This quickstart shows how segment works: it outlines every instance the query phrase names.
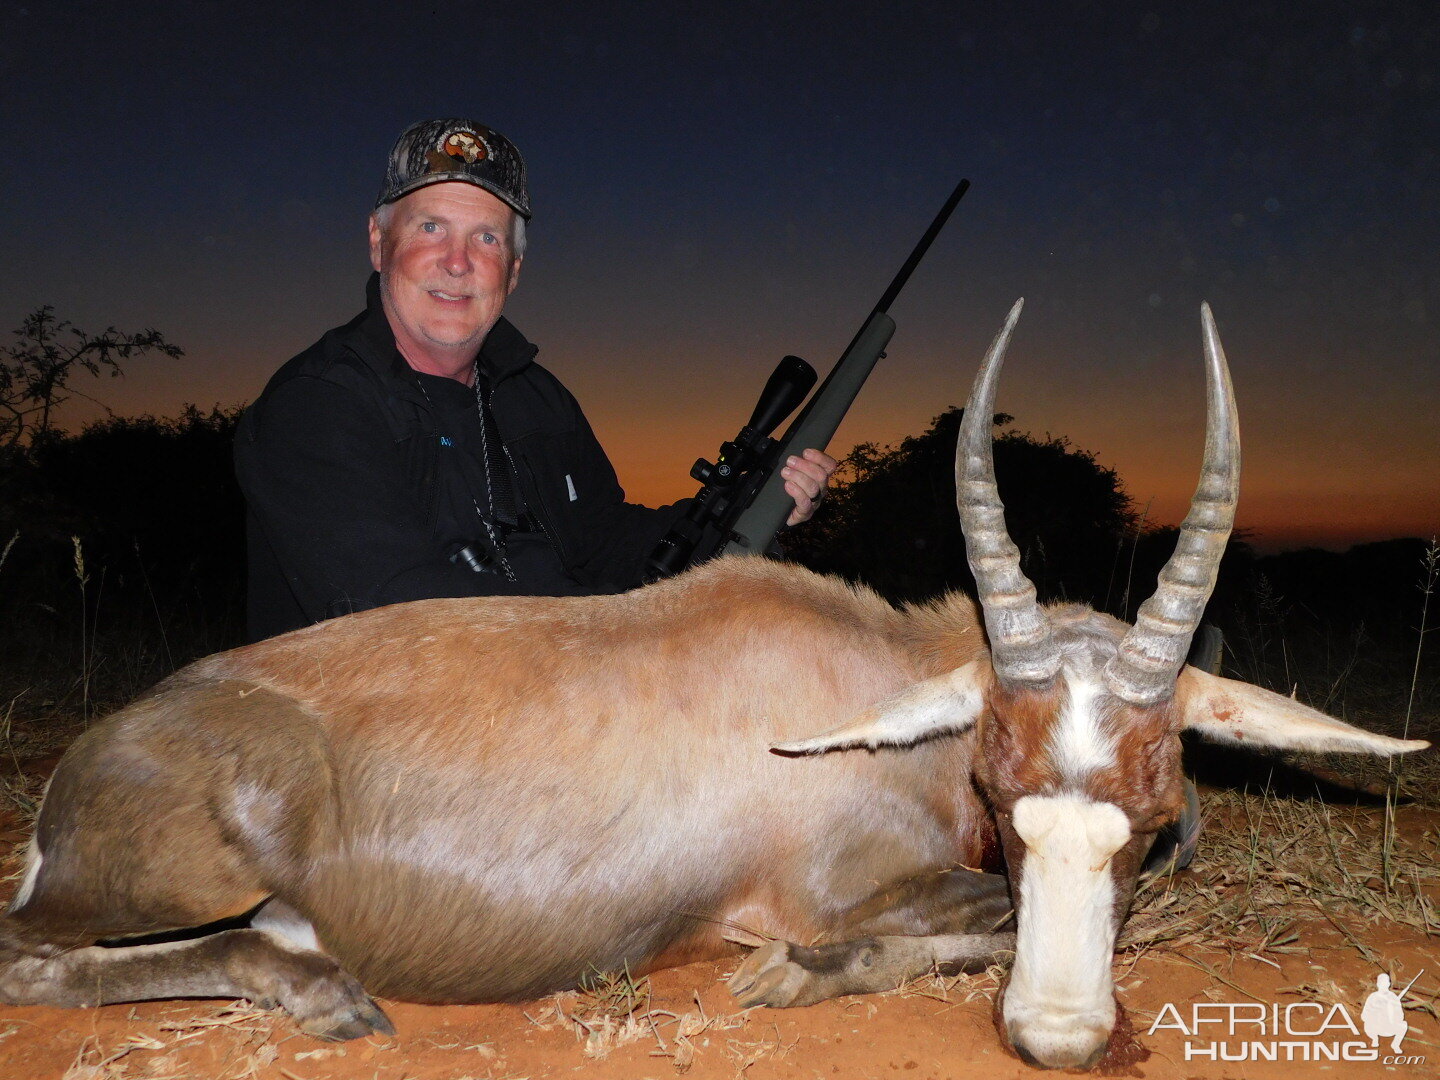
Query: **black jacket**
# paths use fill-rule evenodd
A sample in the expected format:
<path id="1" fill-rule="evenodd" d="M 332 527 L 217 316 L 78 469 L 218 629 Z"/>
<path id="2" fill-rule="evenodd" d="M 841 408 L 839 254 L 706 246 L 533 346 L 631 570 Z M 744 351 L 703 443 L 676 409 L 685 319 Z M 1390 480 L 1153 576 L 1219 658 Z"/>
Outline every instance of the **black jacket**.
<path id="1" fill-rule="evenodd" d="M 473 458 L 459 450 L 445 432 L 445 421 L 396 347 L 371 275 L 367 310 L 284 365 L 242 419 L 234 446 L 237 474 L 248 503 L 248 621 L 252 641 L 334 616 L 391 603 L 432 597 L 498 594 L 568 595 L 620 591 L 640 584 L 644 559 L 684 505 L 654 510 L 626 502 L 611 465 L 572 395 L 533 358 L 538 350 L 502 317 L 481 347 L 480 364 L 493 389 L 491 403 L 499 432 L 513 464 L 519 494 L 549 541 L 544 558 L 526 560 L 513 582 L 495 573 L 478 573 L 450 560 L 452 552 L 484 535 L 474 508 L 486 498 Z"/>

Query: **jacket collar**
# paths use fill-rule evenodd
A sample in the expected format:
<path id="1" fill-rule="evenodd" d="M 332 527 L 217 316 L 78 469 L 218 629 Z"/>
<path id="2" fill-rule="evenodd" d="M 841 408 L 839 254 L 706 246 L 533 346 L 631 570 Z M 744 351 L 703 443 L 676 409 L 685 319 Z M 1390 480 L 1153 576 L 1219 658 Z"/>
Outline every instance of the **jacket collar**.
<path id="1" fill-rule="evenodd" d="M 479 358 L 482 369 L 492 385 L 521 370 L 533 361 L 539 348 L 528 341 L 515 326 L 502 316 L 491 330 L 482 344 Z M 370 359 L 380 367 L 411 382 L 412 370 L 399 352 L 381 301 L 378 273 L 372 272 L 366 286 L 367 307 L 360 320 L 360 330 L 374 354 Z"/>

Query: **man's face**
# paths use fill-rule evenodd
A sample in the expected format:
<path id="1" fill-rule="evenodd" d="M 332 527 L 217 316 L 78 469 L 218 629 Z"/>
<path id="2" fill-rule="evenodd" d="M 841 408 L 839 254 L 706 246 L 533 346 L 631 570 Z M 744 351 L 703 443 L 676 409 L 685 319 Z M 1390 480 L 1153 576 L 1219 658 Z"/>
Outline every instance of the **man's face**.
<path id="1" fill-rule="evenodd" d="M 521 261 L 512 250 L 513 209 L 487 191 L 465 182 L 443 182 L 423 187 L 395 202 L 383 227 L 374 215 L 370 222 L 370 253 L 373 267 L 380 273 L 382 302 L 402 355 L 417 370 L 465 380 L 481 344 L 501 314 L 505 300 L 516 285 Z"/>

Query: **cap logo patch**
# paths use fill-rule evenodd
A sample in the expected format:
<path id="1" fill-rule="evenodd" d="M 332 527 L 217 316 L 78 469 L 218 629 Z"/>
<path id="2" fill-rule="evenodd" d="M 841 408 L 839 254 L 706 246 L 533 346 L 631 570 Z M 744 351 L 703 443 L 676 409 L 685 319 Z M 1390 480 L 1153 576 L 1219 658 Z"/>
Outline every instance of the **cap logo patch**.
<path id="1" fill-rule="evenodd" d="M 443 145 L 444 152 L 451 157 L 462 161 L 467 164 L 473 164 L 477 161 L 489 157 L 490 151 L 488 144 L 476 133 L 468 131 L 459 131 L 448 136 Z"/>
<path id="2" fill-rule="evenodd" d="M 486 189 L 528 220 L 531 214 L 524 161 L 516 147 L 502 134 L 472 120 L 457 117 L 419 121 L 405 130 L 392 148 L 376 207 L 393 202 L 419 187 L 442 180 L 461 180 Z"/>

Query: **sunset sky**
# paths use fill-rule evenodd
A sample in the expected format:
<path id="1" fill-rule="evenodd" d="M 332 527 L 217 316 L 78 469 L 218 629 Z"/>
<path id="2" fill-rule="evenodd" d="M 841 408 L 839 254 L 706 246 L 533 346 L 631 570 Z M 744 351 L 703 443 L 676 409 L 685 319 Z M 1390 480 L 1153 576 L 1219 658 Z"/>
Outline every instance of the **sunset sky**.
<path id="1" fill-rule="evenodd" d="M 1177 522 L 1194 486 L 1203 430 L 1200 302 L 1212 303 L 1236 382 L 1246 459 L 1239 522 L 1267 549 L 1437 533 L 1440 512 L 1440 10 L 1432 3 L 996 4 L 383 4 L 274 9 L 227 4 L 0 3 L 0 184 L 0 321 L 7 330 L 42 303 L 87 329 L 157 327 L 187 351 L 182 361 L 134 360 L 125 378 L 81 386 L 119 413 L 175 414 L 185 402 L 239 404 L 255 398 L 272 370 L 363 305 L 365 224 L 392 140 L 413 119 L 465 115 L 508 134 L 527 156 L 535 215 L 522 281 L 507 311 L 584 405 L 632 498 L 656 503 L 693 492 L 688 465 L 736 432 L 777 359 L 792 351 L 827 372 L 956 180 L 967 175 L 974 186 L 893 311 L 900 331 L 830 449 L 899 440 L 965 397 L 978 360 L 1016 296 L 1027 302 L 997 401 L 1022 430 L 1063 435 L 1116 470 L 1150 521 Z"/>

